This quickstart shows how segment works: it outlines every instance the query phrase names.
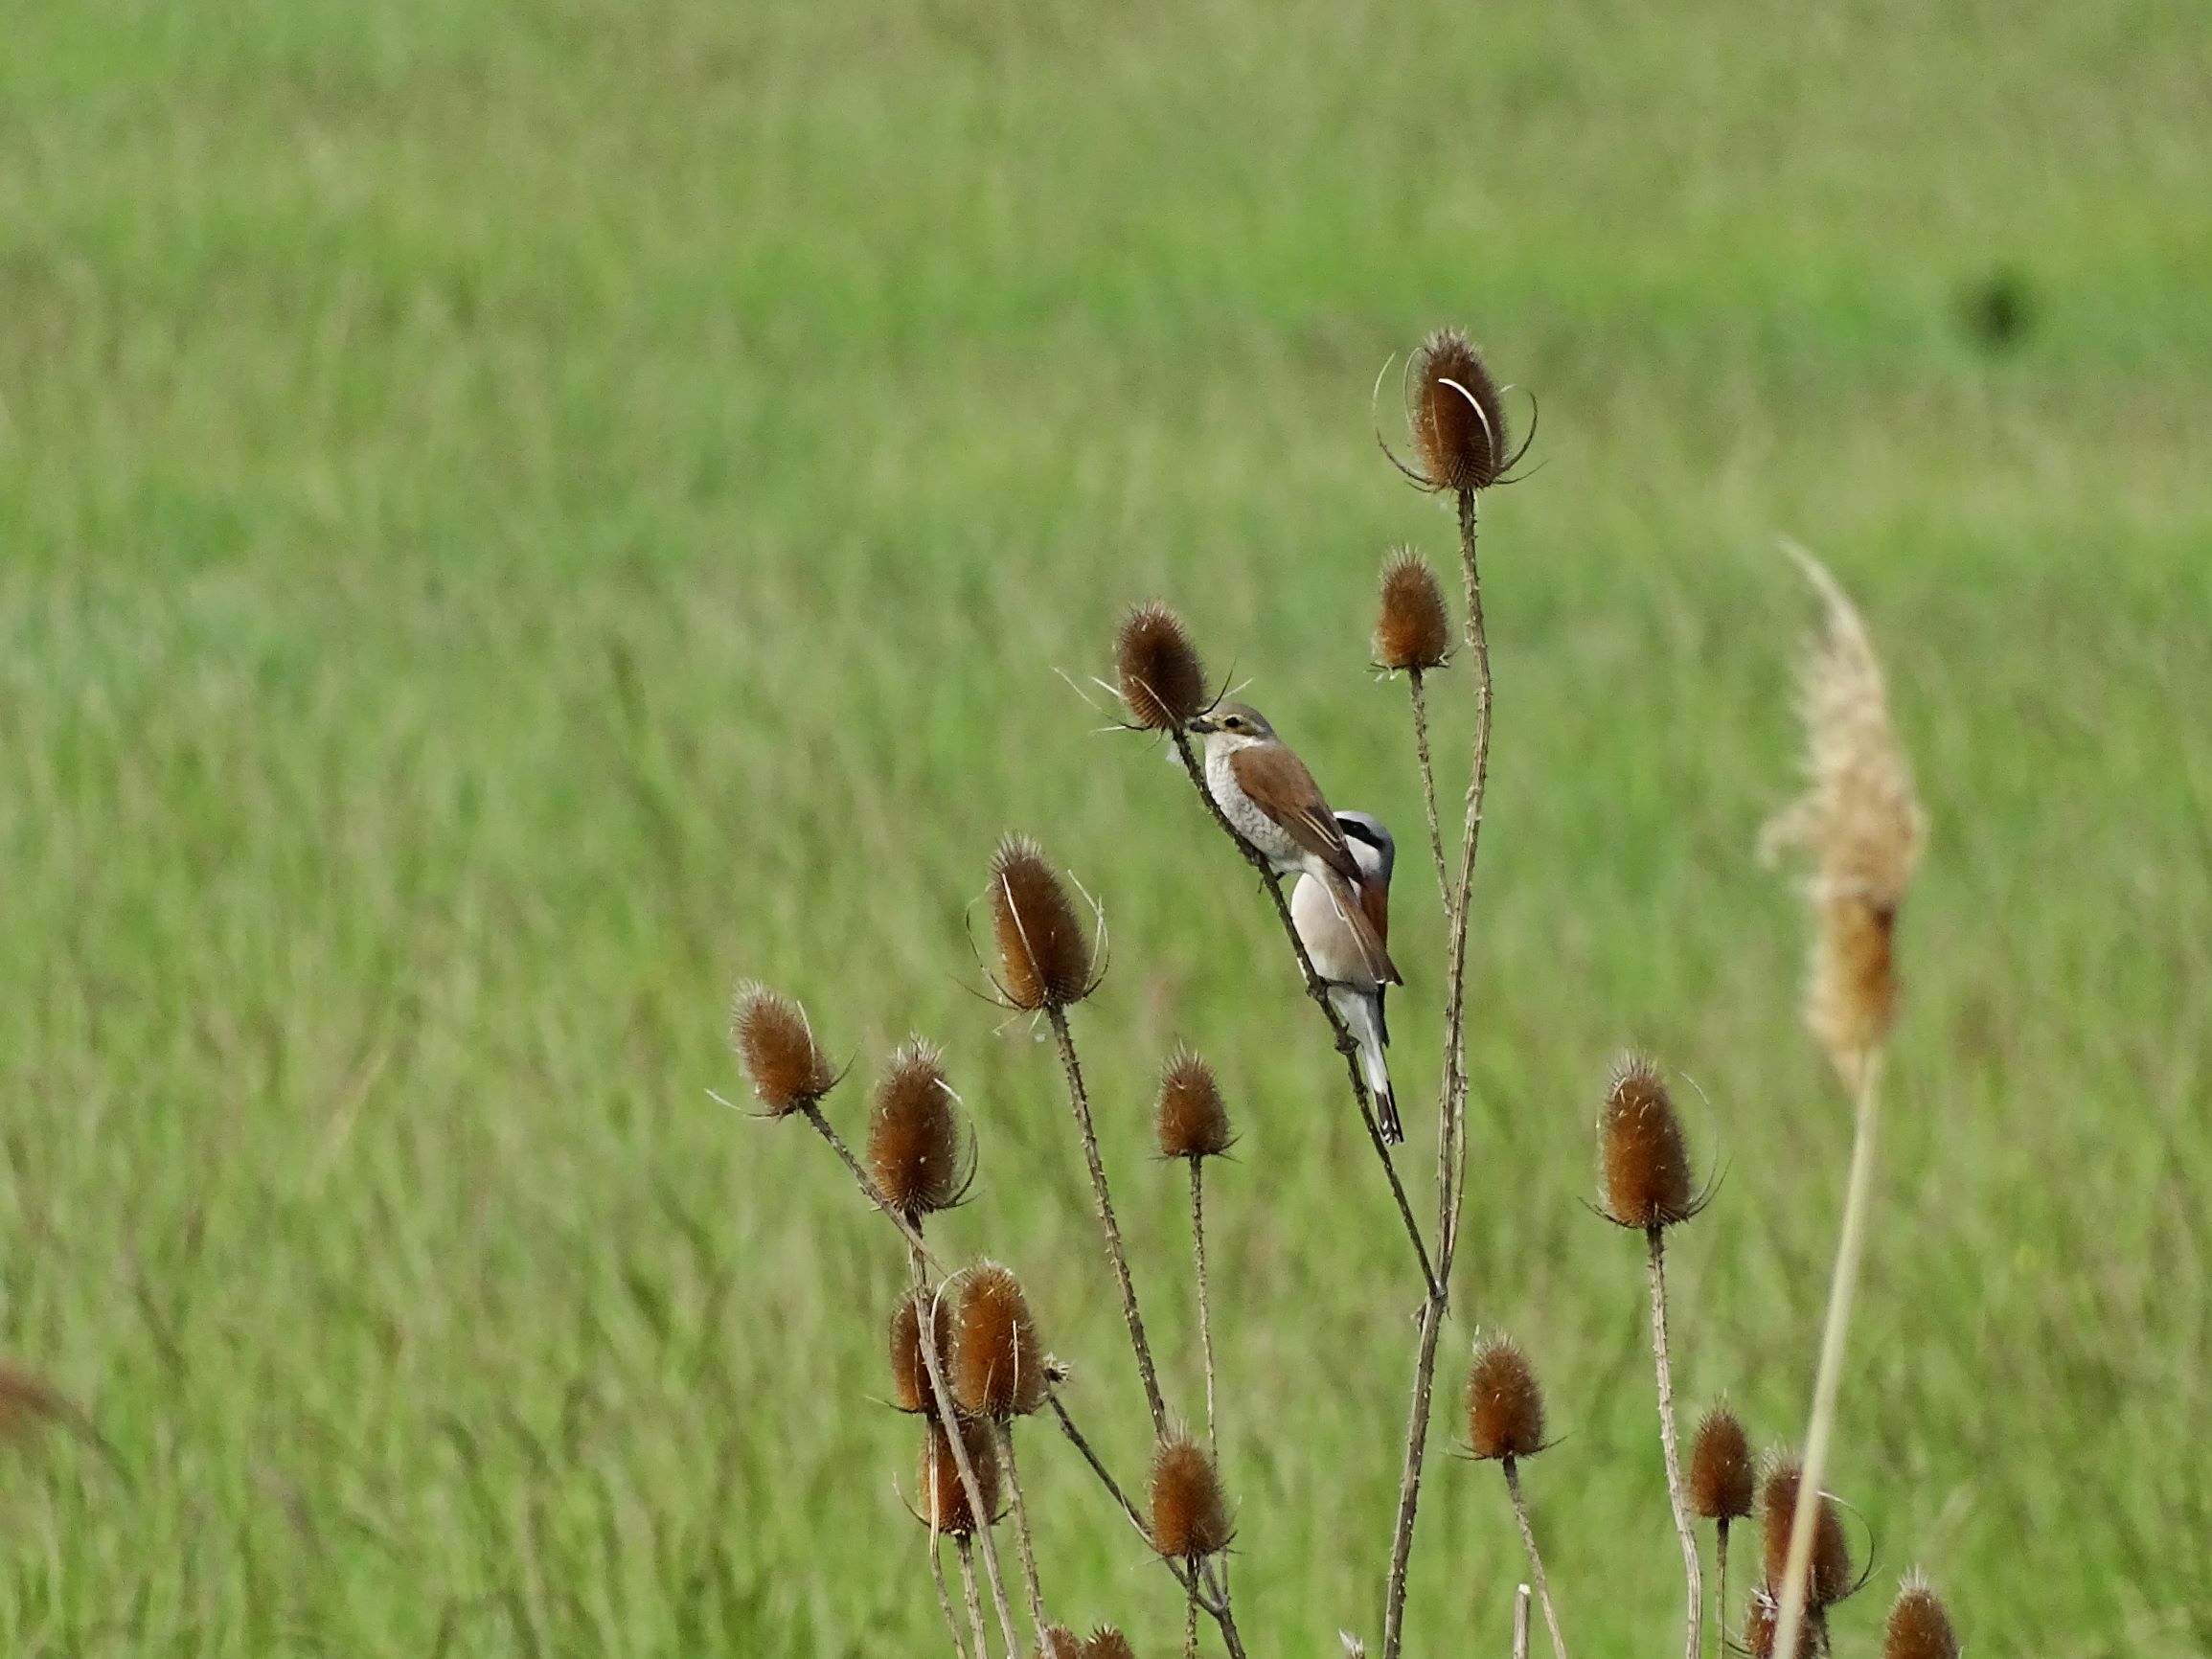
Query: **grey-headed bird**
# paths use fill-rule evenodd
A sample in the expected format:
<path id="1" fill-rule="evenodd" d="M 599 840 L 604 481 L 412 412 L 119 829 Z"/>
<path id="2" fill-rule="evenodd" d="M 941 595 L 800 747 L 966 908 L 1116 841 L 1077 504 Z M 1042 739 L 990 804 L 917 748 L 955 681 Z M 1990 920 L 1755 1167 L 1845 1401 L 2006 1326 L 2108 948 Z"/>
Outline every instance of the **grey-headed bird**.
<path id="1" fill-rule="evenodd" d="M 1308 770 L 1257 710 L 1229 701 L 1190 721 L 1188 729 L 1204 737 L 1207 787 L 1230 823 L 1281 874 L 1300 876 L 1292 920 L 1319 976 L 1351 994 L 1331 999 L 1361 1046 L 1362 1073 L 1376 1097 L 1383 1136 L 1394 1144 L 1403 1139 L 1382 1061 L 1381 986 L 1403 983 L 1387 951 L 1387 885 L 1391 852 L 1385 831 L 1379 863 L 1373 851 L 1364 861 Z M 1310 920 L 1297 914 L 1302 901 Z"/>

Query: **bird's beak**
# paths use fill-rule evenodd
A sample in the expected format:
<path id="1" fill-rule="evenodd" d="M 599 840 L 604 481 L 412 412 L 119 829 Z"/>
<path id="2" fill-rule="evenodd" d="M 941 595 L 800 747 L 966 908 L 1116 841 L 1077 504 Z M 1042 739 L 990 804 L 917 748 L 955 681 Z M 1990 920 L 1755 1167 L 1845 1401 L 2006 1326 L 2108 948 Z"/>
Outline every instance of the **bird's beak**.
<path id="1" fill-rule="evenodd" d="M 1201 735 L 1210 734 L 1218 729 L 1212 718 L 1204 714 L 1191 717 L 1186 723 L 1186 731 Z"/>

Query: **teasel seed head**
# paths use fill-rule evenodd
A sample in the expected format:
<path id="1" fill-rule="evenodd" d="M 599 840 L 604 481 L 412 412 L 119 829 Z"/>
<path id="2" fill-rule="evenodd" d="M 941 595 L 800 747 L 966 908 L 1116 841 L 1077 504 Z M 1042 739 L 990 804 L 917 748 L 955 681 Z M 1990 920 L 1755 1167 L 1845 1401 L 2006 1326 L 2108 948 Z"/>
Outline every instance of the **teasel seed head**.
<path id="1" fill-rule="evenodd" d="M 1465 1395 L 1470 1449 L 1477 1460 L 1530 1457 L 1544 1448 L 1544 1409 L 1540 1390 L 1525 1353 L 1508 1337 L 1494 1336 L 1481 1340 L 1475 1348 Z"/>
<path id="2" fill-rule="evenodd" d="M 1888 1618 L 1881 1659 L 1958 1659 L 1960 1648 L 1948 1613 L 1917 1569 L 1905 1577 Z"/>
<path id="3" fill-rule="evenodd" d="M 1049 1387 L 1047 1358 L 1038 1341 L 1027 1302 L 1015 1274 L 1002 1264 L 987 1261 L 960 1275 L 953 1338 L 952 1393 L 961 1409 L 971 1417 L 998 1421 L 1031 1414 L 1043 1405 Z"/>
<path id="4" fill-rule="evenodd" d="M 898 1410 L 910 1414 L 927 1411 L 935 1416 L 933 1393 L 922 1346 L 923 1323 L 934 1292 L 924 1287 L 907 1293 L 894 1309 L 888 1334 L 889 1356 L 893 1379 L 893 1403 Z M 935 1325 L 936 1346 L 940 1368 L 949 1386 L 952 1375 L 950 1336 L 953 1315 L 946 1309 L 938 1309 Z"/>
<path id="5" fill-rule="evenodd" d="M 1014 1007 L 1026 1011 L 1064 1007 L 1083 999 L 1094 988 L 1090 940 L 1061 881 L 1033 839 L 1012 833 L 1002 839 L 992 860 L 989 896 L 1001 966 L 1000 990 Z"/>
<path id="6" fill-rule="evenodd" d="M 1756 1497 L 1756 1471 L 1746 1434 L 1737 1416 L 1724 1402 L 1706 1411 L 1695 1431 L 1689 1481 L 1693 1510 L 1703 1519 L 1731 1523 L 1752 1515 Z"/>
<path id="7" fill-rule="evenodd" d="M 1233 1143 L 1230 1121 L 1212 1070 L 1200 1057 L 1187 1048 L 1177 1048 L 1163 1071 L 1156 1106 L 1157 1142 L 1163 1157 L 1193 1160 L 1223 1154 Z"/>
<path id="8" fill-rule="evenodd" d="M 1613 1067 L 1599 1123 L 1606 1215 L 1621 1226 L 1644 1230 L 1666 1227 L 1687 1219 L 1697 1208 L 1689 1158 L 1680 1121 L 1662 1075 L 1647 1057 L 1628 1053 Z"/>
<path id="9" fill-rule="evenodd" d="M 1445 667 L 1450 652 L 1450 621 L 1435 572 L 1425 559 L 1409 548 L 1397 548 L 1387 557 L 1381 572 L 1380 609 L 1373 641 L 1377 664 L 1386 670 L 1421 672 Z"/>
<path id="10" fill-rule="evenodd" d="M 1807 1608 L 1816 1610 L 1825 1608 L 1846 1598 L 1854 1589 L 1848 1543 L 1838 1510 L 1833 1498 L 1822 1492 L 1815 1507 L 1813 1539 L 1807 1578 Z M 1794 1457 L 1782 1456 L 1771 1461 L 1762 1492 L 1762 1535 L 1764 1570 L 1769 1583 L 1778 1586 L 1784 1581 L 1794 1512 L 1802 1479 L 1801 1466 Z"/>
<path id="11" fill-rule="evenodd" d="M 917 1480 L 920 1518 L 940 1534 L 958 1537 L 970 1535 L 978 1529 L 945 1426 L 933 1418 L 926 1420 L 924 1444 Z M 983 1423 L 966 1422 L 958 1427 L 986 1509 L 985 1524 L 994 1524 L 1001 1516 L 1000 1492 L 1001 1477 L 993 1437 Z"/>
<path id="12" fill-rule="evenodd" d="M 1128 1640 L 1115 1628 L 1103 1625 L 1094 1630 L 1082 1649 L 1082 1659 L 1134 1659 L 1134 1653 Z"/>
<path id="13" fill-rule="evenodd" d="M 1083 1640 L 1071 1629 L 1062 1625 L 1054 1625 L 1047 1627 L 1040 1635 L 1035 1650 L 1036 1659 L 1083 1659 L 1084 1648 Z"/>
<path id="14" fill-rule="evenodd" d="M 755 982 L 740 984 L 732 1004 L 731 1041 L 767 1117 L 779 1118 L 816 1104 L 837 1081 L 836 1074 L 816 1043 L 804 1011 L 796 1001 Z"/>
<path id="15" fill-rule="evenodd" d="M 1407 384 L 1408 413 L 1421 476 L 1431 489 L 1461 490 L 1487 489 L 1497 481 L 1511 464 L 1506 416 L 1500 388 L 1464 332 L 1448 327 L 1431 333 L 1412 359 Z"/>
<path id="16" fill-rule="evenodd" d="M 1799 664 L 1800 708 L 1807 733 L 1804 793 L 1765 827 L 1760 847 L 1767 857 L 1788 850 L 1802 852 L 1811 868 L 1805 888 L 1814 918 L 1814 936 L 1806 1002 L 1806 1023 L 1848 1086 L 1856 1086 L 1886 1039 L 1899 1002 L 1893 945 L 1896 921 L 1924 849 L 1927 828 L 1905 757 L 1893 728 L 1882 670 L 1863 621 L 1835 578 L 1812 556 L 1791 544 L 1790 550 L 1824 601 L 1825 626 Z"/>
<path id="17" fill-rule="evenodd" d="M 1152 1543 L 1160 1556 L 1194 1563 L 1226 1549 L 1235 1534 L 1216 1469 L 1203 1447 L 1184 1435 L 1172 1435 L 1159 1442 L 1149 1475 Z"/>
<path id="18" fill-rule="evenodd" d="M 1149 600 L 1129 609 L 1117 631 L 1115 650 L 1119 693 L 1136 727 L 1175 733 L 1210 704 L 1209 688 L 1201 660 L 1181 619 L 1162 602 Z"/>
<path id="19" fill-rule="evenodd" d="M 955 1206 L 964 1198 L 973 1177 L 973 1142 L 962 1135 L 953 1094 L 944 1073 L 941 1051 L 917 1035 L 897 1050 L 875 1090 L 869 1125 L 867 1159 L 872 1175 L 886 1200 L 912 1219 Z"/>

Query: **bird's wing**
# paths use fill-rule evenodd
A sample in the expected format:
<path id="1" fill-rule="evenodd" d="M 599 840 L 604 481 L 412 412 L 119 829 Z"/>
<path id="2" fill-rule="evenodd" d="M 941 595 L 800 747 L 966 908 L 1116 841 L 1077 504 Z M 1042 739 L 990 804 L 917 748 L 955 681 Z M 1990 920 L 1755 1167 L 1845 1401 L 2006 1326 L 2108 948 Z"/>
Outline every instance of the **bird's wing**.
<path id="1" fill-rule="evenodd" d="M 1341 830 L 1309 770 L 1288 747 L 1275 743 L 1248 745 L 1231 754 L 1229 765 L 1236 782 L 1255 807 L 1344 878 L 1357 884 L 1361 873 Z"/>
<path id="2" fill-rule="evenodd" d="M 1389 928 L 1388 890 L 1385 884 L 1378 878 L 1364 878 L 1359 885 L 1360 905 L 1369 925 L 1378 941 L 1386 947 Z"/>

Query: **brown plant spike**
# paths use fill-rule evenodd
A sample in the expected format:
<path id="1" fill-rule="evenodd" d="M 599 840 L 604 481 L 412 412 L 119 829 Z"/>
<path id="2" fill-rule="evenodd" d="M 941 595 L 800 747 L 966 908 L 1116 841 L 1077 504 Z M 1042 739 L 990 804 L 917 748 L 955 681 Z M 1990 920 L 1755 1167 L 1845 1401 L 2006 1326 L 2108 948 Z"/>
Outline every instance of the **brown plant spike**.
<path id="1" fill-rule="evenodd" d="M 912 1218 L 952 1207 L 965 1195 L 972 1174 L 971 1149 L 963 1143 L 952 1092 L 944 1074 L 940 1051 L 918 1036 L 898 1049 L 874 1092 L 866 1154 L 871 1173 L 886 1200 Z"/>
<path id="2" fill-rule="evenodd" d="M 1181 1047 L 1171 1057 L 1163 1072 L 1156 1105 L 1157 1142 L 1163 1158 L 1193 1159 L 1221 1155 L 1233 1143 L 1229 1118 L 1212 1069 L 1197 1054 Z"/>
<path id="3" fill-rule="evenodd" d="M 1447 328 L 1430 334 L 1414 357 L 1407 379 L 1408 418 L 1423 478 L 1432 489 L 1476 490 L 1492 487 L 1505 470 L 1510 457 L 1507 422 L 1500 388 L 1471 344 L 1461 330 Z"/>
<path id="4" fill-rule="evenodd" d="M 1063 1007 L 1081 1000 L 1092 989 L 1090 941 L 1065 890 L 1034 839 L 1010 834 L 1002 840 L 992 861 L 989 896 L 1001 966 L 1001 989 L 1015 1008 L 1026 1011 Z"/>
<path id="5" fill-rule="evenodd" d="M 894 1310 L 889 1328 L 888 1348 L 893 1379 L 893 1405 L 902 1413 L 917 1414 L 932 1407 L 930 1384 L 922 1348 L 922 1308 L 933 1293 L 924 1287 L 906 1294 Z M 941 1367 L 949 1375 L 951 1359 L 946 1320 L 940 1319 L 937 1326 L 938 1355 Z"/>
<path id="6" fill-rule="evenodd" d="M 1155 1453 L 1150 1478 L 1152 1544 L 1161 1556 L 1194 1564 L 1227 1548 L 1234 1534 L 1216 1469 L 1203 1448 L 1188 1438 L 1176 1437 L 1162 1441 Z"/>
<path id="7" fill-rule="evenodd" d="M 1888 1618 L 1881 1659 L 1958 1659 L 1960 1647 L 1947 1612 L 1923 1577 L 1916 1571 L 1905 1578 Z"/>
<path id="8" fill-rule="evenodd" d="M 749 983 L 739 986 L 732 1007 L 731 1038 L 746 1075 L 768 1116 L 781 1118 L 818 1102 L 836 1082 L 835 1073 L 814 1041 L 805 1011 L 796 1001 L 760 985 Z"/>
<path id="9" fill-rule="evenodd" d="M 1540 1390 L 1526 1356 L 1511 1339 L 1495 1337 L 1480 1342 L 1474 1352 L 1466 1393 L 1469 1442 L 1473 1457 L 1484 1461 L 1533 1456 L 1543 1448 L 1544 1410 Z"/>
<path id="10" fill-rule="evenodd" d="M 1631 1053 L 1615 1063 L 1599 1121 L 1606 1214 L 1621 1226 L 1644 1230 L 1668 1226 L 1688 1218 L 1695 1207 L 1689 1158 L 1680 1122 L 1661 1074 L 1649 1058 Z"/>
<path id="11" fill-rule="evenodd" d="M 1134 1659 L 1134 1653 L 1128 1640 L 1117 1630 L 1108 1626 L 1101 1626 L 1094 1630 L 1082 1649 L 1082 1659 Z"/>
<path id="12" fill-rule="evenodd" d="M 1854 1590 L 1848 1542 L 1837 1508 L 1833 1499 L 1823 1492 L 1817 1500 L 1811 1563 L 1808 1574 L 1806 1605 L 1816 1612 L 1842 1600 Z M 1769 1584 L 1781 1584 L 1787 1564 L 1793 1515 L 1801 1484 L 1801 1467 L 1793 1458 L 1777 1459 L 1766 1477 L 1762 1506 L 1762 1540 L 1764 1568 Z"/>
<path id="13" fill-rule="evenodd" d="M 1705 1519 L 1729 1523 L 1752 1515 L 1756 1495 L 1756 1472 L 1745 1431 L 1737 1416 L 1724 1404 L 1706 1411 L 1695 1433 L 1689 1479 L 1692 1503 L 1697 1514 Z"/>
<path id="14" fill-rule="evenodd" d="M 927 1420 L 917 1481 L 917 1497 L 922 1520 L 939 1534 L 958 1538 L 972 1535 L 977 1529 L 948 1437 L 942 1424 L 932 1419 Z M 993 1524 L 1001 1517 L 1000 1472 L 992 1433 L 981 1423 L 961 1424 L 962 1442 L 988 1511 L 987 1523 Z"/>
<path id="15" fill-rule="evenodd" d="M 1203 665 L 1184 625 L 1172 609 L 1158 601 L 1148 601 L 1129 609 L 1117 631 L 1115 649 L 1119 692 L 1133 722 L 1142 729 L 1177 732 L 1211 701 Z"/>
<path id="16" fill-rule="evenodd" d="M 961 1277 L 953 1340 L 952 1393 L 961 1409 L 970 1416 L 999 1421 L 1031 1414 L 1044 1404 L 1049 1385 L 1046 1358 L 1037 1337 L 1030 1311 L 1016 1276 L 1003 1265 L 986 1261 Z"/>
<path id="17" fill-rule="evenodd" d="M 1776 1599 L 1769 1585 L 1763 1583 L 1754 1587 L 1746 1608 L 1744 1631 L 1744 1650 L 1754 1659 L 1772 1659 L 1777 1636 L 1778 1608 Z M 1813 1628 L 1809 1624 L 1801 1631 L 1796 1645 L 1800 1659 L 1813 1659 L 1819 1649 Z"/>
<path id="18" fill-rule="evenodd" d="M 1408 548 L 1398 548 L 1387 557 L 1380 577 L 1380 605 L 1373 641 L 1376 663 L 1389 670 L 1425 671 L 1445 667 L 1450 655 L 1450 621 L 1436 575 L 1425 559 Z"/>
<path id="19" fill-rule="evenodd" d="M 1083 1659 L 1084 1644 L 1073 1630 L 1061 1625 L 1055 1625 L 1046 1628 L 1041 1634 L 1035 1651 L 1036 1659 Z"/>

